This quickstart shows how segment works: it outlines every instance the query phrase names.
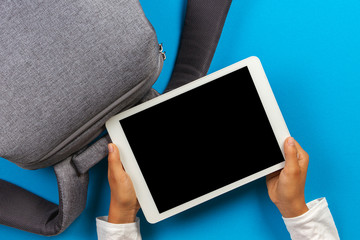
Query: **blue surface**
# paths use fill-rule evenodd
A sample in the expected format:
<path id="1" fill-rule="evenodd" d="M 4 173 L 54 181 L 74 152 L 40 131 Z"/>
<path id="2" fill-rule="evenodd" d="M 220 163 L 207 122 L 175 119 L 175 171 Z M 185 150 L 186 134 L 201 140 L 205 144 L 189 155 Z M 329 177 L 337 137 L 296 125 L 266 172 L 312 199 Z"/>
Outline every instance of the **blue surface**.
<path id="1" fill-rule="evenodd" d="M 212 72 L 252 55 L 258 56 L 262 62 L 270 83 L 291 133 L 311 156 L 305 192 L 307 201 L 326 196 L 341 237 L 345 239 L 354 239 L 359 235 L 357 217 L 360 213 L 360 195 L 358 187 L 360 180 L 359 142 L 360 130 L 360 70 L 360 23 L 360 2 L 356 0 L 342 1 L 338 0 L 268 1 L 244 1 L 234 0 L 232 5 L 215 55 L 210 70 Z M 268 198 L 264 178 L 254 182 L 178 215 L 154 225 L 147 223 L 140 211 L 142 239 L 288 239 L 289 237 L 280 215 Z M 169 79 L 175 60 L 185 8 L 185 0 L 141 0 L 145 12 L 157 31 L 159 42 L 163 42 L 167 57 L 163 71 L 155 86 L 161 93 Z M 96 239 L 95 217 L 107 214 L 109 199 L 109 188 L 107 182 L 107 161 L 102 161 L 90 171 L 90 180 L 87 207 L 80 217 L 62 234 L 51 239 Z M 22 186 L 51 201 L 58 203 L 58 197 L 56 181 L 52 168 L 33 171 L 23 170 L 1 158 L 0 163 L 0 177 Z M 0 225 L 0 239 L 49 239 L 44 237 L 6 227 Z M 263 144 L 259 135 L 259 148 Z"/>

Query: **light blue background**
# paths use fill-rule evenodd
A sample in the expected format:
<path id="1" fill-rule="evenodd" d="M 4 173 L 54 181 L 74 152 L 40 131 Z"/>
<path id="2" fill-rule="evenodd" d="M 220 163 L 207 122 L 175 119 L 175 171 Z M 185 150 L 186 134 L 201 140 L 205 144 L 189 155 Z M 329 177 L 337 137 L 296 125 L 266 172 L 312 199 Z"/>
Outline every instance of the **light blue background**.
<path id="1" fill-rule="evenodd" d="M 326 196 L 340 235 L 344 239 L 359 239 L 358 231 L 360 208 L 359 178 L 360 164 L 359 154 L 360 118 L 360 29 L 360 0 L 304 0 L 300 1 L 274 0 L 234 0 L 231 7 L 209 73 L 250 56 L 258 56 L 261 60 L 290 132 L 310 155 L 310 162 L 305 193 L 307 201 Z M 142 239 L 288 239 L 289 237 L 280 215 L 268 197 L 264 178 L 254 182 L 178 215 L 154 225 L 147 223 L 140 210 Z M 145 13 L 156 29 L 159 41 L 163 43 L 167 56 L 161 76 L 155 86 L 161 93 L 169 79 L 174 64 L 186 5 L 185 0 L 141 0 Z M 90 171 L 90 180 L 87 207 L 80 217 L 62 234 L 51 239 L 96 239 L 95 216 L 107 215 L 109 200 L 109 188 L 107 182 L 107 161 L 102 161 Z M 51 201 L 58 203 L 58 196 L 55 176 L 51 168 L 32 171 L 20 169 L 15 165 L 0 159 L 0 177 L 22 186 Z M 0 239 L 49 239 L 0 225 Z M 261 151 L 263 143 L 260 135 L 256 143 Z"/>

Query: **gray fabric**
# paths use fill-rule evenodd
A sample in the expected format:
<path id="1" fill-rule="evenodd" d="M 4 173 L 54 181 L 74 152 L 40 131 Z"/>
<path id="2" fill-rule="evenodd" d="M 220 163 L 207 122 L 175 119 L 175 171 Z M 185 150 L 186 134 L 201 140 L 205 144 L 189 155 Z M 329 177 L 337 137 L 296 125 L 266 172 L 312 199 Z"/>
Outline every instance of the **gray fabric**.
<path id="1" fill-rule="evenodd" d="M 57 162 L 61 159 L 66 158 L 71 153 L 77 152 L 80 149 L 87 145 L 95 139 L 105 129 L 104 125 L 107 120 L 119 112 L 125 110 L 129 108 L 137 103 L 142 100 L 143 96 L 147 93 L 144 91 L 149 89 L 153 83 L 152 81 L 148 81 L 144 80 L 139 86 L 136 86 L 121 97 L 115 101 L 106 108 L 99 114 L 99 118 L 94 118 L 85 125 L 78 129 L 73 133 L 64 141 L 51 151 L 45 156 L 37 162 L 36 168 L 44 167 L 53 162 Z M 163 60 L 159 60 L 160 64 L 160 68 L 153 74 L 158 76 L 162 68 Z M 33 169 L 33 167 L 26 167 L 30 169 Z M 102 114 L 106 112 L 103 116 Z"/>
<path id="2" fill-rule="evenodd" d="M 59 206 L 40 197 L 26 190 L 15 185 L 0 179 L 0 223 L 13 227 L 38 234 L 49 236 L 58 234 L 64 231 L 80 214 L 84 210 L 86 203 L 88 180 L 88 174 L 78 174 L 71 163 L 71 158 L 69 158 L 54 166 L 58 182 L 59 194 Z"/>
<path id="3" fill-rule="evenodd" d="M 162 65 L 162 57 L 159 51 L 154 29 L 146 18 L 137 0 L 51 0 L 47 1 L 34 0 L 30 1 L 0 1 L 0 156 L 15 163 L 24 168 L 33 169 L 52 165 L 82 148 L 98 135 L 106 120 L 112 115 L 137 102 L 148 92 L 160 73 Z"/>
<path id="4" fill-rule="evenodd" d="M 107 133 L 106 135 L 102 137 L 88 147 L 86 147 L 81 151 L 77 154 L 76 154 L 72 157 L 72 161 L 76 167 L 79 173 L 85 173 L 92 167 L 107 156 L 108 154 L 108 150 L 107 145 L 112 141 Z M 156 90 L 152 89 L 138 102 L 140 104 L 158 96 L 159 96 L 159 94 Z"/>

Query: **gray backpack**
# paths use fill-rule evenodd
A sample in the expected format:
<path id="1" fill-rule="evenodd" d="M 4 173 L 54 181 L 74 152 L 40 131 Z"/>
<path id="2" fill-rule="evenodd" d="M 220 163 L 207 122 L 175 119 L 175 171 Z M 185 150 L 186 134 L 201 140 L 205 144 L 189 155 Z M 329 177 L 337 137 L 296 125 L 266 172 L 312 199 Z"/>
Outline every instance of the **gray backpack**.
<path id="1" fill-rule="evenodd" d="M 165 56 L 154 29 L 144 14 L 138 0 L 110 0 L 106 1 L 84 0 L 31 0 L 26 1 L 0 1 L 0 156 L 26 169 L 35 169 L 53 166 L 58 182 L 59 206 L 0 178 L 0 224 L 47 236 L 59 234 L 67 228 L 80 214 L 84 209 L 86 204 L 88 179 L 88 170 L 107 155 L 107 145 L 110 140 L 105 131 L 104 124 L 110 117 L 128 108 L 158 95 L 152 86 L 160 74 Z M 231 0 L 189 0 L 178 55 L 171 79 L 165 91 L 169 91 L 206 74 L 218 42 Z"/>

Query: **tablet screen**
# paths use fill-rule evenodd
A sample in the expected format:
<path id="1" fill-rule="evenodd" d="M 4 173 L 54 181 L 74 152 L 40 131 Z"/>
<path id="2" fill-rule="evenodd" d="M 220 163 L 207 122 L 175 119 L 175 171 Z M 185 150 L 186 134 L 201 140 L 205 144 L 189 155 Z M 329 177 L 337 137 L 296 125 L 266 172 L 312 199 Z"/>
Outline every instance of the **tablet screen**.
<path id="1" fill-rule="evenodd" d="M 170 209 L 225 186 L 283 161 L 284 159 L 247 67 L 244 67 L 222 77 L 123 119 L 120 122 L 160 214 Z"/>

